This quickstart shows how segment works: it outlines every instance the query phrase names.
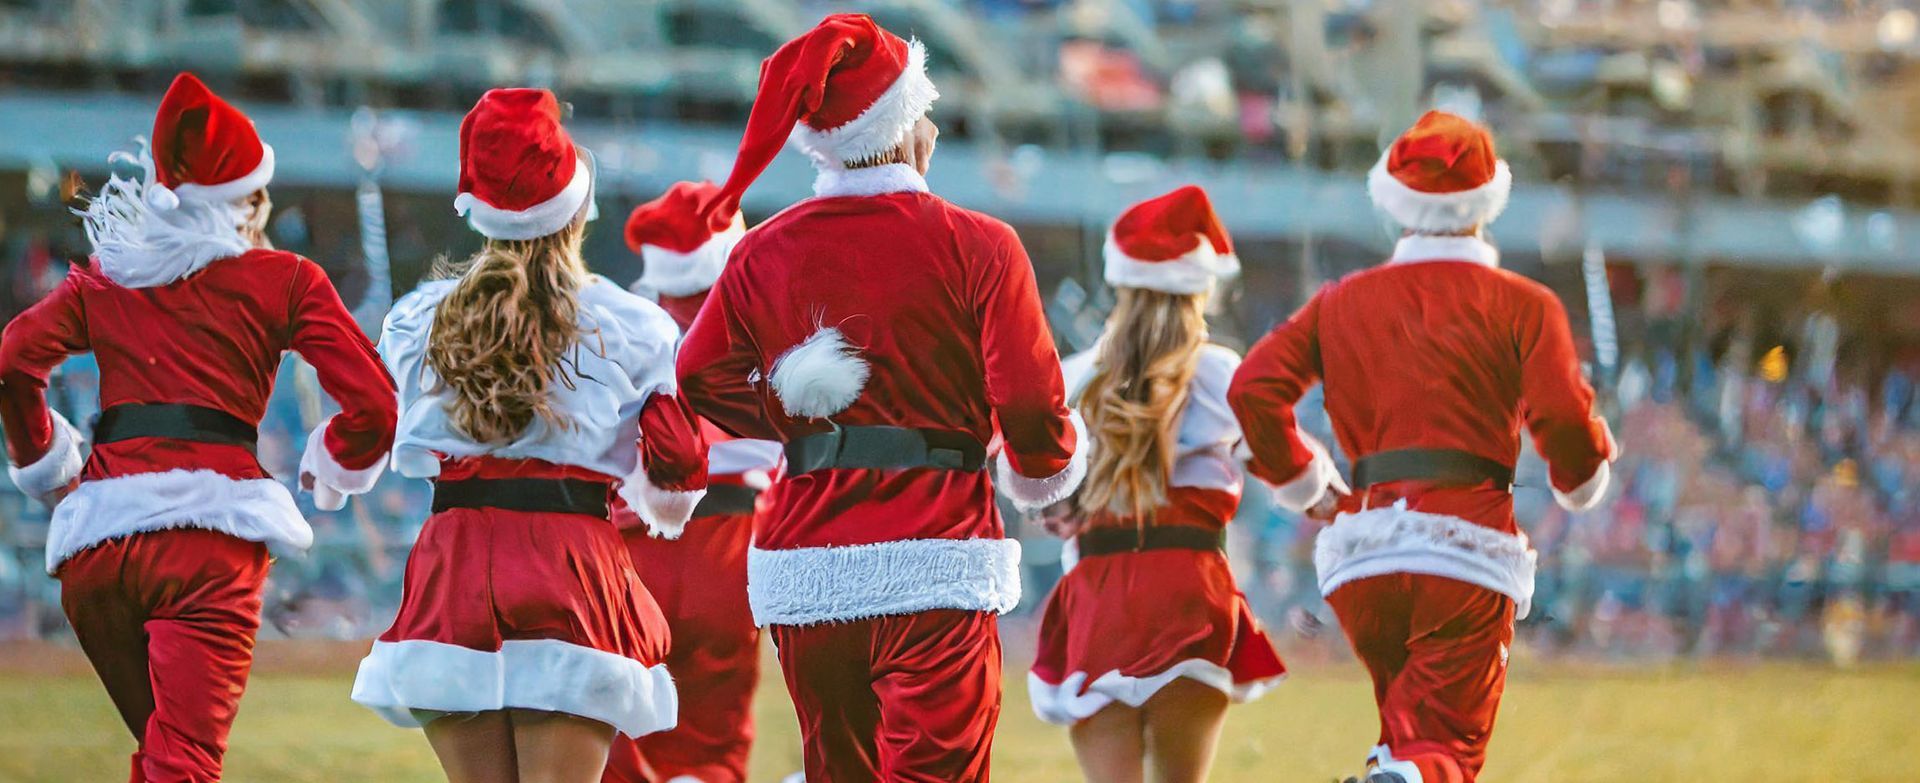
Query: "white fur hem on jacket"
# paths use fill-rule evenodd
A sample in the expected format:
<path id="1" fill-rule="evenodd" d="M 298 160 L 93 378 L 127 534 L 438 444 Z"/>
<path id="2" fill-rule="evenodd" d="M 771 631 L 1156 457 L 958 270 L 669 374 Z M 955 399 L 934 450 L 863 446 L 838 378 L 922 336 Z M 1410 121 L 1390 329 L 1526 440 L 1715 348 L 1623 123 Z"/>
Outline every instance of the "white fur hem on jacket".
<path id="1" fill-rule="evenodd" d="M 48 410 L 52 435 L 50 445 L 46 453 L 32 463 L 21 466 L 9 465 L 9 476 L 16 487 L 27 496 L 40 499 L 71 482 L 83 469 L 86 459 L 79 449 L 81 436 L 62 414 L 55 410 Z"/>
<path id="2" fill-rule="evenodd" d="M 348 469 L 341 465 L 325 445 L 325 434 L 334 420 L 330 418 L 310 433 L 299 466 L 300 474 L 314 476 L 313 493 L 316 505 L 322 510 L 333 511 L 343 508 L 346 496 L 362 494 L 373 488 L 384 471 L 387 461 L 385 454 L 366 468 Z"/>
<path id="3" fill-rule="evenodd" d="M 1523 533 L 1510 535 L 1452 516 L 1412 511 L 1402 499 L 1391 506 L 1341 514 L 1316 536 L 1314 559 L 1322 595 L 1329 595 L 1350 581 L 1393 573 L 1416 573 L 1445 577 L 1473 584 L 1506 595 L 1516 602 L 1516 619 L 1527 616 L 1534 588 L 1537 555 Z"/>
<path id="4" fill-rule="evenodd" d="M 1609 462 L 1602 462 L 1591 477 L 1573 490 L 1564 493 L 1554 487 L 1552 494 L 1558 504 L 1569 511 L 1586 511 L 1596 506 L 1605 495 L 1611 481 L 1611 468 Z"/>
<path id="5" fill-rule="evenodd" d="M 412 728 L 422 725 L 413 711 L 433 713 L 467 713 L 513 708 L 565 713 L 606 723 L 632 738 L 675 728 L 678 714 L 678 692 L 664 664 L 650 666 L 616 654 L 558 640 L 506 640 L 496 652 L 425 640 L 405 640 L 396 642 L 377 641 L 360 665 L 350 697 L 399 727 Z"/>
<path id="6" fill-rule="evenodd" d="M 312 544 L 312 532 L 286 487 L 273 479 L 235 479 L 213 471 L 180 469 L 84 481 L 54 509 L 47 538 L 46 567 L 53 574 L 62 562 L 76 553 L 103 542 L 139 533 L 178 528 L 208 529 L 248 540 L 304 550 Z"/>
<path id="7" fill-rule="evenodd" d="M 995 486 L 1022 511 L 1034 511 L 1065 500 L 1077 490 L 1085 478 L 1089 464 L 1089 453 L 1093 445 L 1083 418 L 1077 410 L 1070 410 L 1069 420 L 1076 434 L 1076 447 L 1066 466 L 1051 476 L 1036 478 L 1024 476 L 1012 468 L 1008 455 L 1003 449 L 995 461 Z"/>
<path id="8" fill-rule="evenodd" d="M 927 74 L 927 49 L 918 39 L 909 41 L 908 60 L 902 72 L 888 88 L 857 117 L 837 127 L 819 131 L 803 122 L 796 123 L 789 141 L 810 157 L 819 169 L 841 168 L 847 163 L 868 160 L 892 148 L 902 140 L 939 97 L 939 92 Z"/>
<path id="9" fill-rule="evenodd" d="M 1068 674 L 1059 684 L 1048 683 L 1035 673 L 1029 672 L 1029 693 L 1032 707 L 1040 720 L 1059 725 L 1070 725 L 1090 717 L 1116 701 L 1137 708 L 1177 678 L 1186 678 L 1219 690 L 1235 703 L 1243 703 L 1259 698 L 1286 679 L 1286 674 L 1245 682 L 1236 682 L 1228 669 L 1206 659 L 1195 658 L 1182 661 L 1157 674 L 1144 677 L 1130 677 L 1112 670 L 1091 681 L 1086 671 Z"/>
<path id="10" fill-rule="evenodd" d="M 1300 513 L 1320 503 L 1329 490 L 1337 490 L 1346 495 L 1351 493 L 1325 446 L 1311 435 L 1303 431 L 1296 430 L 1297 435 L 1313 455 L 1311 460 L 1298 476 L 1282 484 L 1272 486 L 1271 498 L 1273 503 L 1291 512 Z"/>
<path id="11" fill-rule="evenodd" d="M 1020 600 L 1019 543 L 1011 539 L 915 539 L 849 546 L 812 547 L 778 550 L 751 547 L 748 556 L 748 597 L 756 625 L 811 625 L 907 614 L 937 609 L 957 609 L 1005 613 L 1016 607 Z"/>
<path id="12" fill-rule="evenodd" d="M 619 496 L 645 525 L 651 536 L 676 540 L 683 532 L 695 508 L 708 491 L 704 487 L 696 490 L 670 490 L 659 487 L 648 478 L 643 467 L 637 467 L 616 489 Z"/>

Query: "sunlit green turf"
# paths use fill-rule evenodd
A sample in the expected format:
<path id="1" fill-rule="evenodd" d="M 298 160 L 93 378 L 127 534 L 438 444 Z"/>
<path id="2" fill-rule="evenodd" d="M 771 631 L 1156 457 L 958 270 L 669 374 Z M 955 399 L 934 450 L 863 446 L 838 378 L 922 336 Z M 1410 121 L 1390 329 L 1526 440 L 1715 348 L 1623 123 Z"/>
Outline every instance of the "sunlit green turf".
<path id="1" fill-rule="evenodd" d="M 1484 780 L 1498 781 L 1904 781 L 1913 779 L 1913 757 L 1920 739 L 1920 665 L 1879 666 L 1839 673 L 1813 664 L 1610 670 L 1518 661 Z M 391 728 L 346 699 L 351 671 L 337 665 L 317 674 L 284 665 L 257 675 L 234 733 L 227 775 L 229 781 L 439 781 L 432 756 L 419 733 Z M 1291 680 L 1259 702 L 1232 710 L 1213 781 L 1326 781 L 1351 770 L 1374 736 L 1369 692 L 1356 665 L 1318 664 L 1296 671 Z M 118 781 L 133 745 L 97 683 L 76 666 L 0 669 L 0 782 Z M 1038 723 L 1026 706 L 1023 667 L 1009 664 L 1007 701 L 996 743 L 995 779 L 1051 783 L 1078 779 L 1064 731 Z M 798 768 L 801 753 L 779 675 L 769 670 L 760 697 L 761 738 L 753 762 L 753 781 L 773 781 Z"/>

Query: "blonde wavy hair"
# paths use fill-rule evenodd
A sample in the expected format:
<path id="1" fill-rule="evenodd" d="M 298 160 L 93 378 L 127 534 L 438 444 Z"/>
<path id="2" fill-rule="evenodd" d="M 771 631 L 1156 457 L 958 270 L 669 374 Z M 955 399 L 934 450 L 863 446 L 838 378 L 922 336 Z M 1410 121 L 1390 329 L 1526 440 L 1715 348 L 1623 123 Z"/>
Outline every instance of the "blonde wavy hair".
<path id="1" fill-rule="evenodd" d="M 588 273 L 581 255 L 584 221 L 577 220 L 558 232 L 530 240 L 489 240 L 475 256 L 457 264 L 438 263 L 436 274 L 461 278 L 435 311 L 426 359 L 439 381 L 454 392 L 447 409 L 453 428 L 480 443 L 503 443 L 520 435 L 537 417 L 563 429 L 571 423 L 553 408 L 550 391 L 556 383 L 572 386 L 563 366 L 583 335 L 578 319 L 578 292 Z"/>
<path id="2" fill-rule="evenodd" d="M 1074 502 L 1082 515 L 1115 514 L 1147 519 L 1166 501 L 1168 482 L 1176 455 L 1176 432 L 1207 331 L 1204 311 L 1208 294 L 1175 294 L 1125 287 L 1116 290 L 1117 301 L 1096 349 L 1094 373 L 1079 394 L 1078 407 L 1095 442 L 1087 476 Z"/>

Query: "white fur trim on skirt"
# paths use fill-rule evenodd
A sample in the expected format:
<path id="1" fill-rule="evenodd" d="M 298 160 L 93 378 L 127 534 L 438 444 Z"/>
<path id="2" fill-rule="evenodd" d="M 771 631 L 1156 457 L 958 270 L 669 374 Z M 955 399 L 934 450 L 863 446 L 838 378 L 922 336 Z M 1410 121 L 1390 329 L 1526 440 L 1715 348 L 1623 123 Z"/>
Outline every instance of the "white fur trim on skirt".
<path id="1" fill-rule="evenodd" d="M 430 713 L 471 713 L 511 708 L 566 713 L 606 723 L 631 738 L 675 728 L 678 714 L 677 690 L 664 664 L 649 666 L 624 656 L 558 640 L 508 640 L 495 652 L 424 640 L 405 640 L 396 642 L 377 641 L 361 663 L 350 695 L 354 701 L 370 708 L 397 727 L 414 728 L 422 725 L 415 711 Z"/>
<path id="2" fill-rule="evenodd" d="M 182 528 L 213 530 L 247 540 L 303 551 L 312 544 L 312 532 L 286 487 L 274 479 L 235 479 L 210 470 L 180 469 L 84 481 L 54 509 L 47 538 L 46 565 L 49 573 L 74 554 L 106 541 L 144 532 Z"/>
<path id="3" fill-rule="evenodd" d="M 1534 588 L 1537 555 L 1523 533 L 1511 535 L 1452 516 L 1412 511 L 1403 499 L 1391 506 L 1341 514 L 1316 537 L 1314 558 L 1322 595 L 1329 595 L 1347 582 L 1392 573 L 1417 573 L 1444 577 L 1472 584 L 1506 595 L 1516 602 L 1516 619 L 1527 616 Z"/>
<path id="4" fill-rule="evenodd" d="M 810 625 L 908 614 L 937 609 L 955 609 L 1006 613 L 1018 605 L 1021 593 L 1019 566 L 1020 546 L 1016 540 L 980 538 L 976 539 L 916 539 L 849 546 L 811 547 L 779 550 L 751 548 L 748 554 L 748 596 L 756 625 Z"/>
<path id="5" fill-rule="evenodd" d="M 1029 671 L 1029 692 L 1031 705 L 1039 719 L 1054 724 L 1069 725 L 1092 716 L 1116 701 L 1137 708 L 1175 679 L 1186 678 L 1214 688 L 1225 694 L 1235 703 L 1244 703 L 1260 697 L 1285 680 L 1285 674 L 1237 684 L 1228 668 L 1202 658 L 1192 658 L 1180 662 L 1159 673 L 1143 677 L 1131 677 L 1112 670 L 1091 681 L 1087 672 L 1073 672 L 1057 684 L 1049 683 Z"/>

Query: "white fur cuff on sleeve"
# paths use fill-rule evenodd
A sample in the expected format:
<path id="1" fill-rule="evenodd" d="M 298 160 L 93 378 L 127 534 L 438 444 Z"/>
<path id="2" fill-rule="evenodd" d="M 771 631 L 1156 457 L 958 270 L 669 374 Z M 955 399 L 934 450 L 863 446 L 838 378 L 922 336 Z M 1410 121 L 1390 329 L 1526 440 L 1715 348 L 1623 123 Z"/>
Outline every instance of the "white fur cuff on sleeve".
<path id="1" fill-rule="evenodd" d="M 34 498 L 42 498 L 73 480 L 82 470 L 85 460 L 79 448 L 81 437 L 69 422 L 57 411 L 48 409 L 52 432 L 51 444 L 47 452 L 34 462 L 23 466 L 9 465 L 9 474 L 14 484 L 25 494 Z"/>
<path id="2" fill-rule="evenodd" d="M 387 461 L 383 458 L 362 469 L 348 469 L 341 465 L 325 445 L 325 434 L 334 420 L 330 418 L 310 433 L 299 467 L 300 474 L 314 477 L 312 490 L 316 504 L 321 510 L 334 511 L 344 507 L 346 496 L 364 493 L 372 489 L 384 470 Z"/>
<path id="3" fill-rule="evenodd" d="M 1076 447 L 1066 467 L 1052 476 L 1037 478 L 1025 477 L 1013 469 L 1004 449 L 996 459 L 996 487 L 1022 511 L 1034 511 L 1067 499 L 1076 491 L 1084 479 L 1088 470 L 1089 454 L 1093 446 L 1083 419 L 1078 411 L 1070 411 L 1070 422 L 1076 434 Z"/>
<path id="4" fill-rule="evenodd" d="M 644 468 L 636 467 L 617 490 L 619 495 L 646 526 L 653 537 L 675 539 L 680 537 L 695 508 L 708 491 L 704 488 L 693 490 L 667 490 L 656 485 L 646 476 Z"/>
<path id="5" fill-rule="evenodd" d="M 1568 492 L 1562 492 L 1557 488 L 1553 488 L 1553 495 L 1557 503 L 1564 508 L 1571 511 L 1583 511 L 1594 508 L 1605 495 L 1611 481 L 1611 468 L 1609 462 L 1602 462 L 1593 475 L 1579 486 Z"/>
<path id="6" fill-rule="evenodd" d="M 1338 470 L 1325 446 L 1308 433 L 1296 430 L 1297 435 L 1312 453 L 1312 459 L 1299 475 L 1285 483 L 1272 487 L 1272 501 L 1283 508 L 1296 513 L 1302 512 L 1320 503 L 1329 489 L 1336 489 L 1344 494 L 1351 492 Z"/>

